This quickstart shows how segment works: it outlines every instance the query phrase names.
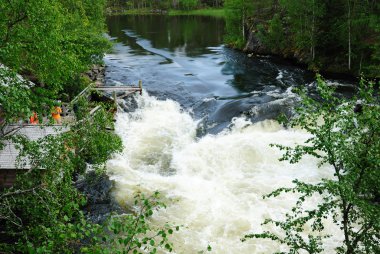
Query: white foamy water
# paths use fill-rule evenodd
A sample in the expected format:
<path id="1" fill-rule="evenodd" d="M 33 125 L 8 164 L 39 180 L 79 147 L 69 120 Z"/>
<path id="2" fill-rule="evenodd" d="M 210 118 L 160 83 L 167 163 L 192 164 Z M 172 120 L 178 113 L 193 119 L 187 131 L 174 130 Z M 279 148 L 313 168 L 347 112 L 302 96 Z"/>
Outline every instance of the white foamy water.
<path id="1" fill-rule="evenodd" d="M 130 203 L 133 199 L 133 192 L 139 190 L 150 194 L 158 189 L 165 197 L 172 198 L 167 202 L 168 208 L 155 214 L 152 223 L 159 225 L 169 222 L 185 226 L 170 239 L 174 242 L 175 253 L 192 254 L 204 249 L 210 244 L 213 249 L 212 253 L 233 254 L 270 253 L 287 249 L 269 240 L 253 239 L 243 243 L 239 240 L 247 233 L 258 233 L 268 229 L 279 232 L 277 228 L 270 226 L 260 226 L 265 218 L 279 219 L 284 217 L 296 200 L 295 194 L 288 194 L 275 198 L 262 200 L 262 195 L 267 194 L 278 187 L 291 186 L 291 181 L 296 178 L 309 182 L 315 182 L 324 177 L 329 177 L 333 174 L 330 167 L 317 168 L 317 160 L 308 156 L 295 166 L 278 160 L 282 153 L 278 149 L 269 147 L 271 143 L 290 145 L 307 140 L 308 134 L 297 130 L 285 130 L 276 121 L 266 121 L 253 124 L 241 118 L 234 119 L 231 128 L 217 135 L 208 135 L 199 139 L 195 137 L 197 124 L 188 113 L 183 111 L 177 103 L 171 100 L 159 101 L 146 94 L 138 98 L 139 109 L 131 114 L 119 114 L 116 125 L 117 133 L 122 137 L 125 147 L 124 152 L 108 162 L 109 173 L 116 182 L 115 196 L 122 203 Z M 333 235 L 331 239 L 325 241 L 326 253 L 334 253 L 333 248 L 342 240 L 342 235 L 337 227 L 326 221 L 326 233 Z M 309 205 L 315 204 L 317 200 L 313 200 Z"/>

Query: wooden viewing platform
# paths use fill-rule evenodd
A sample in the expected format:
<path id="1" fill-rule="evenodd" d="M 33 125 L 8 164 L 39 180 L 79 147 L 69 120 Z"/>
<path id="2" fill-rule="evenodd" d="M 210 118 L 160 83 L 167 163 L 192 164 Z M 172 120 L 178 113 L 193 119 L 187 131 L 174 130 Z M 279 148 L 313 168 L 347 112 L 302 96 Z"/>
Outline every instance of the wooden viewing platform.
<path id="1" fill-rule="evenodd" d="M 94 84 L 88 86 L 69 103 L 62 103 L 62 123 L 69 123 L 75 120 L 73 109 L 74 106 L 80 97 L 84 97 L 88 99 L 91 97 L 91 91 L 108 92 L 112 95 L 110 96 L 103 95 L 110 101 L 114 101 L 116 111 L 119 107 L 117 101 L 137 92 L 142 93 L 142 83 L 140 79 L 138 86 L 129 85 L 123 86 L 94 86 Z M 11 140 L 7 140 L 4 145 L 5 145 L 4 149 L 0 150 L 0 188 L 8 187 L 12 186 L 16 178 L 16 172 L 23 171 L 30 169 L 30 166 L 27 162 L 22 168 L 18 168 L 17 163 L 18 150 Z M 52 125 L 40 124 L 29 124 L 24 123 L 20 124 L 13 124 L 6 126 L 3 133 L 0 133 L 0 135 L 13 135 L 20 134 L 25 136 L 31 140 L 36 140 L 49 135 L 57 135 L 63 132 L 69 131 L 69 127 L 65 125 L 60 125 L 56 124 Z M 88 111 L 91 116 L 102 107 L 98 105 Z M 48 121 L 46 117 L 43 118 Z"/>
<path id="2" fill-rule="evenodd" d="M 102 91 L 129 91 L 134 92 L 141 91 L 141 89 L 140 87 L 132 86 L 102 86 L 100 87 L 96 87 L 92 88 L 95 90 Z"/>
<path id="3" fill-rule="evenodd" d="M 72 104 L 76 102 L 80 97 L 84 95 L 88 92 L 92 90 L 101 91 L 114 92 L 118 92 L 123 91 L 126 93 L 131 94 L 137 92 L 139 92 L 141 96 L 142 94 L 142 82 L 143 81 L 139 80 L 138 86 L 131 85 L 113 86 L 98 86 L 90 85 L 83 90 L 68 104 Z"/>
<path id="4" fill-rule="evenodd" d="M 17 172 L 25 171 L 30 169 L 31 165 L 27 162 L 20 168 L 17 164 L 17 159 L 19 151 L 15 145 L 11 140 L 7 140 L 3 142 L 5 146 L 0 152 L 0 187 L 11 187 L 16 179 Z M 61 125 L 42 126 L 30 125 L 8 125 L 5 131 L 11 135 L 24 135 L 29 139 L 35 141 L 46 136 L 51 135 L 57 135 L 61 133 L 69 130 L 69 128 Z"/>

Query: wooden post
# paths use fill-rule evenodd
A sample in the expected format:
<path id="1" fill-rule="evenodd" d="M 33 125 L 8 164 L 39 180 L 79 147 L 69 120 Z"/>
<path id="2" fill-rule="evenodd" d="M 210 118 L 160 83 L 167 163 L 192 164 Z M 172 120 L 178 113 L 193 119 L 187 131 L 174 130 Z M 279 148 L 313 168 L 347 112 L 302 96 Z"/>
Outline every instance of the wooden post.
<path id="1" fill-rule="evenodd" d="M 64 103 L 62 103 L 62 113 L 63 117 L 66 117 L 68 114 L 68 109 L 67 108 L 68 104 Z"/>
<path id="2" fill-rule="evenodd" d="M 117 110 L 117 100 L 116 91 L 113 91 L 113 96 L 115 109 Z"/>
<path id="3" fill-rule="evenodd" d="M 140 95 L 142 95 L 142 82 L 143 81 L 139 80 L 138 85 L 140 89 Z"/>

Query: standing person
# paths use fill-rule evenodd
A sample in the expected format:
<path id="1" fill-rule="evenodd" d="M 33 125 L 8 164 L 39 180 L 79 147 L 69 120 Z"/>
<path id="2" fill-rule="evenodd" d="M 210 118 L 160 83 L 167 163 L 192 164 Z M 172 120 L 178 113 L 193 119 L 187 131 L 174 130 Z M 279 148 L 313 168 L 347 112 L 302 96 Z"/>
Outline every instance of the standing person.
<path id="1" fill-rule="evenodd" d="M 29 120 L 30 124 L 35 125 L 39 123 L 39 121 L 38 116 L 36 112 L 32 112 L 34 113 L 30 116 Z"/>
<path id="2" fill-rule="evenodd" d="M 60 106 L 60 102 L 59 101 L 55 103 L 51 113 L 52 113 L 52 117 L 54 120 L 56 124 L 61 124 L 61 116 L 62 110 Z"/>

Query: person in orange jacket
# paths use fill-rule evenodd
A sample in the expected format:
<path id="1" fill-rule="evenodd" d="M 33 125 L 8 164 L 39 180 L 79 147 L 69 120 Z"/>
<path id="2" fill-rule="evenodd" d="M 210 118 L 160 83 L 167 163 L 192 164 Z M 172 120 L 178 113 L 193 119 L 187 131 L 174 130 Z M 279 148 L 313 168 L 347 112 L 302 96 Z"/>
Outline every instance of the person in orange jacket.
<path id="1" fill-rule="evenodd" d="M 54 106 L 51 113 L 52 113 L 52 117 L 54 120 L 56 124 L 61 124 L 61 116 L 62 110 L 58 101 Z"/>

